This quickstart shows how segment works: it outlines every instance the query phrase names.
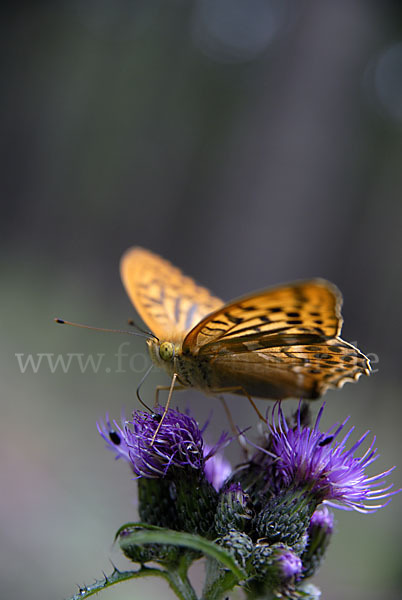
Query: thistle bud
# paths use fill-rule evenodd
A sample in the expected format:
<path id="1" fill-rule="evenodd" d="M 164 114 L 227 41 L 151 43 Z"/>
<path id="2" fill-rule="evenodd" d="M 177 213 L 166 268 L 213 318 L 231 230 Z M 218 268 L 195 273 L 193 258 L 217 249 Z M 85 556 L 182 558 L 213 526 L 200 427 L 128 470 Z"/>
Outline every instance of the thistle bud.
<path id="1" fill-rule="evenodd" d="M 270 498 L 266 503 L 264 507 L 255 520 L 255 527 L 257 532 L 260 537 L 265 539 L 270 545 L 279 542 L 284 543 L 291 547 L 299 543 L 302 539 L 309 525 L 312 514 L 315 508 L 315 502 L 311 502 L 308 494 L 304 494 L 297 491 L 292 490 L 282 492 L 277 495 Z"/>
<path id="2" fill-rule="evenodd" d="M 303 578 L 311 577 L 318 569 L 321 563 L 332 536 L 334 524 L 334 519 L 333 515 L 325 505 L 316 510 L 312 516 L 308 530 L 308 542 L 304 551 L 301 556 L 303 564 Z"/>
<path id="3" fill-rule="evenodd" d="M 240 567 L 245 568 L 247 561 L 251 558 L 253 551 L 253 543 L 250 537 L 244 533 L 233 530 L 231 530 L 224 536 L 218 540 L 218 543 L 229 551 L 229 553 L 233 556 Z"/>
<path id="4" fill-rule="evenodd" d="M 296 583 L 300 580 L 302 572 L 302 561 L 286 544 L 280 543 L 270 545 L 257 543 L 255 547 L 252 559 L 252 564 L 255 572 L 255 576 L 250 582 L 250 588 L 259 594 L 263 594 L 264 590 L 273 592 L 276 596 L 290 598 L 295 597 L 296 589 Z"/>
<path id="5" fill-rule="evenodd" d="M 242 489 L 240 483 L 233 483 L 225 490 L 220 494 L 215 518 L 215 526 L 216 532 L 220 535 L 224 535 L 230 530 L 235 530 L 245 533 L 249 531 L 254 512 L 250 497 Z"/>

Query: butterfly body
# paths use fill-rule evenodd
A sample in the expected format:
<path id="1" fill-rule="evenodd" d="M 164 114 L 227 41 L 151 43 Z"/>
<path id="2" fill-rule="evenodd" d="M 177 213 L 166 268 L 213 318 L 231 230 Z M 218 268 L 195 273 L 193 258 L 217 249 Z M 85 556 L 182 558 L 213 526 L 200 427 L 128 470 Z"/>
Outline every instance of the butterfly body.
<path id="1" fill-rule="evenodd" d="M 227 391 L 242 395 L 271 399 L 283 399 L 289 397 L 316 399 L 330 387 L 340 387 L 347 381 L 356 381 L 361 374 L 370 374 L 369 360 L 357 348 L 339 338 L 342 325 L 341 308 L 342 298 L 335 285 L 320 279 L 302 281 L 262 290 L 226 304 L 212 295 L 159 256 L 141 248 L 132 248 L 125 253 L 121 262 L 121 272 L 124 285 L 137 311 L 153 333 L 147 342 L 151 360 L 185 387 L 193 387 L 212 395 Z"/>
<path id="2" fill-rule="evenodd" d="M 160 343 L 152 339 L 147 341 L 148 348 L 151 359 L 156 365 L 166 371 L 171 378 L 176 372 L 178 383 L 184 387 L 193 387 L 205 391 L 211 390 L 211 369 L 209 368 L 208 359 L 206 358 L 200 360 L 188 353 L 183 355 L 182 345 L 178 343 L 174 344 L 171 342 L 164 341 Z M 172 353 L 163 353 L 164 347 L 169 344 Z"/>

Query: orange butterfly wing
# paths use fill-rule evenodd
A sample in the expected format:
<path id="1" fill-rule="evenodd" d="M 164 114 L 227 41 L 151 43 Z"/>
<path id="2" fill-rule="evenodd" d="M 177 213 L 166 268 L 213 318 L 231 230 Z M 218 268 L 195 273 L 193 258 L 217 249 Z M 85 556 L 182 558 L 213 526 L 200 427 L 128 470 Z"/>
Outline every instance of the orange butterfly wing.
<path id="1" fill-rule="evenodd" d="M 305 338 L 306 342 L 336 337 L 340 332 L 342 325 L 341 309 L 342 299 L 340 292 L 334 285 L 324 280 L 319 280 L 303 281 L 271 288 L 254 293 L 229 303 L 207 316 L 190 331 L 184 341 L 183 348 L 206 352 L 211 350 L 223 342 L 232 342 L 232 349 L 237 348 L 239 352 L 276 345 L 278 337 L 287 336 L 288 343 Z M 259 344 L 253 348 L 250 344 L 255 337 Z M 242 345 L 245 338 L 247 338 L 248 346 Z"/>
<path id="2" fill-rule="evenodd" d="M 120 266 L 121 277 L 128 295 L 140 316 L 146 324 L 160 340 L 168 340 L 174 342 L 181 342 L 187 332 L 203 319 L 206 314 L 210 313 L 223 305 L 222 301 L 215 297 L 206 289 L 196 284 L 191 278 L 184 276 L 180 270 L 159 256 L 149 251 L 139 247 L 128 248 L 121 259 Z"/>
<path id="3" fill-rule="evenodd" d="M 207 392 L 215 392 L 219 389 L 238 387 L 249 395 L 267 398 L 284 398 L 292 396 L 316 399 L 329 387 L 342 386 L 346 381 L 355 380 L 363 373 L 370 374 L 369 360 L 356 348 L 339 337 L 342 325 L 341 309 L 342 297 L 336 287 L 328 282 L 320 279 L 293 283 L 261 291 L 225 304 L 164 259 L 139 247 L 128 249 L 121 259 L 121 274 L 124 285 L 130 298 L 142 319 L 159 339 L 182 344 L 181 359 L 186 361 L 187 372 L 192 373 L 193 384 Z M 210 374 L 204 379 L 205 368 Z"/>
<path id="4" fill-rule="evenodd" d="M 339 338 L 334 338 L 321 343 L 305 345 L 276 346 L 265 349 L 243 353 L 232 353 L 211 355 L 208 359 L 214 374 L 214 388 L 239 387 L 251 396 L 273 399 L 282 399 L 290 397 L 313 399 L 320 397 L 328 388 L 341 387 L 348 381 L 356 381 L 363 374 L 370 375 L 370 365 L 368 359 L 355 347 Z"/>
<path id="5" fill-rule="evenodd" d="M 281 398 L 292 397 L 317 398 L 329 387 L 340 387 L 347 381 L 357 380 L 362 373 L 370 374 L 369 360 L 353 346 L 338 338 L 342 325 L 341 308 L 342 296 L 335 286 L 323 280 L 311 280 L 277 287 L 247 296 L 224 306 L 202 320 L 186 337 L 183 343 L 183 352 L 197 356 L 199 360 L 206 360 L 211 369 L 211 379 L 214 389 L 239 386 L 250 395 L 266 398 Z"/>

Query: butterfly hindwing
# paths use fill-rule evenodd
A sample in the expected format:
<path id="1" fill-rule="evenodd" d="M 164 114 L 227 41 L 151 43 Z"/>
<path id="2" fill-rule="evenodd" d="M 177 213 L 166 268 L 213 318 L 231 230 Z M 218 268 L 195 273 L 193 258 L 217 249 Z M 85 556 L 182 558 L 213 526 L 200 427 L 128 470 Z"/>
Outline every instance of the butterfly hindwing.
<path id="1" fill-rule="evenodd" d="M 251 396 L 281 399 L 288 397 L 319 398 L 329 387 L 342 387 L 345 382 L 357 380 L 361 374 L 370 375 L 370 365 L 368 359 L 355 347 L 339 338 L 336 338 L 313 344 L 297 344 L 272 347 L 265 349 L 239 353 L 230 352 L 230 343 L 226 348 L 226 352 L 218 353 L 214 352 L 209 359 L 213 375 L 213 385 L 217 388 L 224 388 L 229 386 L 237 386 Z"/>
<path id="2" fill-rule="evenodd" d="M 341 387 L 346 381 L 357 380 L 362 373 L 370 374 L 369 360 L 353 346 L 338 338 L 342 325 L 341 309 L 342 297 L 336 287 L 328 282 L 318 279 L 291 284 L 261 291 L 230 303 L 204 318 L 186 337 L 183 343 L 183 351 L 192 353 L 210 365 L 212 386 L 216 388 L 239 387 L 251 396 L 270 398 L 302 397 L 307 398 L 318 398 L 329 387 Z"/>
<path id="3" fill-rule="evenodd" d="M 134 247 L 127 250 L 122 257 L 120 267 L 122 281 L 130 298 L 141 318 L 157 337 L 162 340 L 167 339 L 173 342 L 181 342 L 186 333 L 199 322 L 206 315 L 217 309 L 223 302 L 210 294 L 208 290 L 196 284 L 191 278 L 184 276 L 180 270 L 167 261 L 149 251 L 139 247 Z"/>

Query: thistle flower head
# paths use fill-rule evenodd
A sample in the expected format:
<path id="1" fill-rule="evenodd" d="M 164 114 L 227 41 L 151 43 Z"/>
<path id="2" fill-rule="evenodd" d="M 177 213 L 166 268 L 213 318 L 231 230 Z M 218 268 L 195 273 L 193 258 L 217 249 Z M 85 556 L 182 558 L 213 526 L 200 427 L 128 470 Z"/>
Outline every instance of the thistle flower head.
<path id="1" fill-rule="evenodd" d="M 292 428 L 288 425 L 279 403 L 273 411 L 272 422 L 268 424 L 270 434 L 272 454 L 276 457 L 275 468 L 278 480 L 284 488 L 302 488 L 308 490 L 318 504 L 324 502 L 334 507 L 366 513 L 375 511 L 386 504 L 370 504 L 374 501 L 387 498 L 401 490 L 391 491 L 392 485 L 383 487 L 385 478 L 393 469 L 368 478 L 365 471 L 378 457 L 374 438 L 368 449 L 359 457 L 354 456 L 370 432 L 365 433 L 351 448 L 347 449 L 346 443 L 354 428 L 350 429 L 338 443 L 334 440 L 346 426 L 347 418 L 342 424 L 333 426 L 324 433 L 318 429 L 324 406 L 321 407 L 313 427 L 302 426 L 300 420 L 300 404 L 298 409 L 296 426 Z"/>
<path id="2" fill-rule="evenodd" d="M 159 406 L 154 414 L 141 411 L 134 412 L 131 421 L 123 421 L 120 427 L 116 421 L 111 424 L 109 417 L 97 424 L 98 430 L 110 449 L 114 450 L 117 458 L 123 458 L 128 461 L 134 473 L 139 477 L 152 478 L 164 477 L 170 468 L 175 467 L 203 471 L 206 461 L 211 461 L 216 452 L 227 443 L 227 436 L 223 433 L 217 444 L 206 451 L 201 431 L 196 422 L 190 415 L 181 413 L 172 409 L 168 410 L 161 423 L 161 418 L 164 408 Z M 160 424 L 155 440 L 154 436 Z"/>

